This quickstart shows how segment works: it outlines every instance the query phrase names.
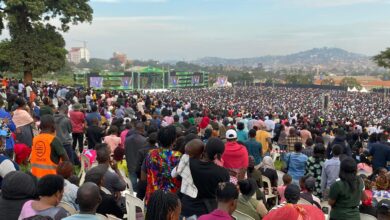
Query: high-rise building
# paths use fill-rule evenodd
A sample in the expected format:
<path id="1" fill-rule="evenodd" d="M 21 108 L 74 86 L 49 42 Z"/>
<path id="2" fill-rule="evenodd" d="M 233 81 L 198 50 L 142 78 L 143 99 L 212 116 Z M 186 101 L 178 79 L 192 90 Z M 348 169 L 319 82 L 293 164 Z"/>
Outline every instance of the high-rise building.
<path id="1" fill-rule="evenodd" d="M 75 64 L 79 64 L 82 60 L 85 60 L 87 62 L 89 62 L 90 58 L 90 53 L 88 49 L 83 47 L 72 47 L 68 53 L 68 61 Z"/>

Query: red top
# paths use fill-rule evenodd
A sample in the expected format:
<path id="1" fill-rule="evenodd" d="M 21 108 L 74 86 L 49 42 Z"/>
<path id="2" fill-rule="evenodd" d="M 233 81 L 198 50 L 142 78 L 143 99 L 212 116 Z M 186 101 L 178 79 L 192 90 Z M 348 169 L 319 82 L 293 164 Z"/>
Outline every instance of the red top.
<path id="1" fill-rule="evenodd" d="M 248 152 L 245 146 L 241 145 L 236 142 L 227 142 L 225 145 L 225 150 L 222 156 L 222 160 L 224 161 L 224 167 L 227 168 L 231 168 L 235 169 L 246 168 L 248 167 Z"/>
<path id="2" fill-rule="evenodd" d="M 85 117 L 84 113 L 83 113 L 79 111 L 70 111 L 69 113 L 70 119 L 72 126 L 72 132 L 75 133 L 83 133 L 84 131 L 84 127 Z"/>
<path id="3" fill-rule="evenodd" d="M 362 202 L 363 205 L 368 206 L 372 206 L 372 204 L 373 194 L 371 190 L 366 190 L 368 189 L 364 190 L 365 195 L 366 193 L 367 198 L 363 201 Z"/>

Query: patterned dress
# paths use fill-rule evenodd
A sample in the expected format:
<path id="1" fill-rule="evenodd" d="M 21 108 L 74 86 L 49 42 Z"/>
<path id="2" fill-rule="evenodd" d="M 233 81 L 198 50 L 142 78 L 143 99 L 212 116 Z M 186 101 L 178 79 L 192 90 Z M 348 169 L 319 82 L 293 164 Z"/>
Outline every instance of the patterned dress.
<path id="1" fill-rule="evenodd" d="M 158 148 L 149 151 L 145 159 L 145 165 L 147 176 L 147 184 L 145 202 L 147 204 L 150 197 L 153 192 L 159 189 L 168 192 L 176 193 L 176 191 L 180 189 L 180 181 L 176 178 L 172 178 L 171 173 L 172 169 L 176 167 L 179 163 L 181 155 L 180 152 L 168 149 Z"/>
<path id="2" fill-rule="evenodd" d="M 319 159 L 320 158 L 309 157 L 308 161 L 307 159 L 305 175 L 310 175 L 316 179 L 315 188 L 313 195 L 318 196 L 316 197 L 322 198 L 321 185 L 321 180 L 322 168 L 325 161 L 323 158 Z"/>

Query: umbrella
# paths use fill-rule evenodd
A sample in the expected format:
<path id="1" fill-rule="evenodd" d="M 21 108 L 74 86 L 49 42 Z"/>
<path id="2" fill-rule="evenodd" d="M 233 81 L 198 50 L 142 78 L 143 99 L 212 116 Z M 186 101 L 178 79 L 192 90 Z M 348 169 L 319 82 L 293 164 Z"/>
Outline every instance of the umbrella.
<path id="1" fill-rule="evenodd" d="M 286 204 L 286 205 L 280 208 L 278 208 L 268 213 L 263 219 L 264 220 L 317 220 L 325 220 L 325 216 L 323 212 L 318 208 L 316 206 L 303 204 Z"/>

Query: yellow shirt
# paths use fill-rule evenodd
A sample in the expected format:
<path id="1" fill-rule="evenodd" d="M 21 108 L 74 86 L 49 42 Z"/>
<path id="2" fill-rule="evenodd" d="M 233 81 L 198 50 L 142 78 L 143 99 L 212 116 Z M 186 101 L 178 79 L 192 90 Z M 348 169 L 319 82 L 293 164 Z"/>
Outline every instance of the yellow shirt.
<path id="1" fill-rule="evenodd" d="M 256 141 L 260 142 L 262 146 L 262 148 L 263 156 L 269 149 L 269 143 L 267 142 L 267 138 L 271 138 L 271 135 L 266 131 L 262 130 L 258 130 L 256 133 L 256 138 L 255 136 Z"/>
<path id="2" fill-rule="evenodd" d="M 122 161 L 118 161 L 117 164 L 118 169 L 122 171 L 126 174 L 126 177 L 128 177 L 128 171 L 127 164 L 126 160 L 123 159 Z"/>

